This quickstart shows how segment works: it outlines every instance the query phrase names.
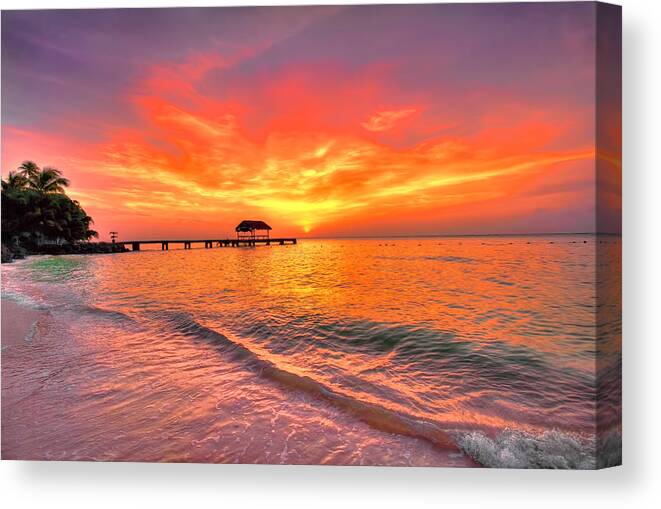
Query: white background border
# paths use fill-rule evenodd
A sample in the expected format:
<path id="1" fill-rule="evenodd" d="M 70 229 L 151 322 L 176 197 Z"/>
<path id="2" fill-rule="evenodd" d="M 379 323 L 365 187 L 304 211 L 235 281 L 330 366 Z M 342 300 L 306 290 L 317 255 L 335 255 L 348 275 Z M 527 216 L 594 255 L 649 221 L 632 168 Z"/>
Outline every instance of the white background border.
<path id="1" fill-rule="evenodd" d="M 228 507 L 315 507 L 343 509 L 347 507 L 411 508 L 425 506 L 457 508 L 491 508 L 653 507 L 661 500 L 660 410 L 661 334 L 659 329 L 661 302 L 658 295 L 661 252 L 660 234 L 661 132 L 659 125 L 661 86 L 661 3 L 657 0 L 622 0 L 624 23 L 624 420 L 624 467 L 595 472 L 573 472 L 386 468 L 154 464 L 111 463 L 0 462 L 0 498 L 3 507 L 86 507 L 122 509 L 135 506 L 182 509 L 204 505 Z M 217 5 L 279 5 L 287 1 L 217 1 L 119 0 L 0 0 L 1 9 Z M 315 3 L 303 0 L 291 4 Z"/>

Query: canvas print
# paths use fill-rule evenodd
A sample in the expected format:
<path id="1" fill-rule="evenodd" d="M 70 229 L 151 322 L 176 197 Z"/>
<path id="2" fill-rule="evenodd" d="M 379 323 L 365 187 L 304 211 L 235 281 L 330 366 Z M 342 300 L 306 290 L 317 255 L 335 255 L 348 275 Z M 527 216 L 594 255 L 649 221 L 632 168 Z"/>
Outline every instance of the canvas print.
<path id="1" fill-rule="evenodd" d="M 595 469 L 621 464 L 621 8 L 593 2 L 52 10 L 2 11 L 2 459 L 38 460 Z"/>

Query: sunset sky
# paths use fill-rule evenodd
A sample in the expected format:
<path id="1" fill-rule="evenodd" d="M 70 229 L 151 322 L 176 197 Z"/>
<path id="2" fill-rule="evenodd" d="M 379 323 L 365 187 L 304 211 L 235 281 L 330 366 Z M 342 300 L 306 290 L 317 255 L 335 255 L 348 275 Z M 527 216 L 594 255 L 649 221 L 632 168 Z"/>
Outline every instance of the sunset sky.
<path id="1" fill-rule="evenodd" d="M 2 177 L 26 159 L 60 168 L 73 183 L 69 192 L 94 219 L 103 240 L 114 229 L 124 238 L 227 236 L 241 219 L 262 219 L 273 225 L 275 235 L 315 236 L 556 232 L 595 232 L 595 157 L 601 158 L 608 193 L 605 230 L 619 230 L 619 109 L 614 105 L 603 135 L 609 149 L 595 149 L 596 10 L 592 3 L 399 6 L 21 11 L 2 13 Z"/>

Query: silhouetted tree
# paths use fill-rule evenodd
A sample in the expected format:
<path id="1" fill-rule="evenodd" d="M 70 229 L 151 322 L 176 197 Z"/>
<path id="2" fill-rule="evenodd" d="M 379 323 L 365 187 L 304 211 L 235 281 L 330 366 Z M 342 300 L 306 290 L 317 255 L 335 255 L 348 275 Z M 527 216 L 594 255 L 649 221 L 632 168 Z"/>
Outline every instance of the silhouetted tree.
<path id="1" fill-rule="evenodd" d="M 65 188 L 69 186 L 69 180 L 63 177 L 61 171 L 55 168 L 48 167 L 41 169 L 33 161 L 25 161 L 16 172 L 10 172 L 6 180 L 2 179 L 2 240 L 3 244 L 33 248 L 44 243 L 74 243 L 88 240 L 99 235 L 89 227 L 94 221 L 85 212 L 78 202 L 65 195 Z"/>
<path id="2" fill-rule="evenodd" d="M 65 193 L 65 187 L 68 187 L 70 184 L 69 180 L 63 177 L 61 171 L 55 168 L 47 167 L 31 174 L 24 173 L 24 177 L 27 181 L 28 187 L 42 194 L 53 193 Z"/>

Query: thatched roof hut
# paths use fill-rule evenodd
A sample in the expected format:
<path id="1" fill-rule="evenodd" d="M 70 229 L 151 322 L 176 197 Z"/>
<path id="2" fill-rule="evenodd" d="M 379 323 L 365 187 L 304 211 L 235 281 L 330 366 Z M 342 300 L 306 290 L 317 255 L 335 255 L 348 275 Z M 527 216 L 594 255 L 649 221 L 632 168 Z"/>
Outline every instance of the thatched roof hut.
<path id="1" fill-rule="evenodd" d="M 243 220 L 235 229 L 238 238 L 242 238 L 249 237 L 254 239 L 257 238 L 269 238 L 269 231 L 273 229 L 266 223 L 260 220 Z M 264 232 L 258 234 L 257 232 Z"/>

